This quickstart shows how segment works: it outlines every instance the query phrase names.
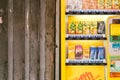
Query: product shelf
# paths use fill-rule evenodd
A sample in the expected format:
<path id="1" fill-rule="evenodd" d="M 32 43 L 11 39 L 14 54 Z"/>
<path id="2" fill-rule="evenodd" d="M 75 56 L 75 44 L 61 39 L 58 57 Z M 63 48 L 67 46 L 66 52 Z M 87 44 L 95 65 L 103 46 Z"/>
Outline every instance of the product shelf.
<path id="1" fill-rule="evenodd" d="M 107 65 L 106 60 L 71 60 L 67 59 L 66 61 L 66 65 Z"/>
<path id="2" fill-rule="evenodd" d="M 66 15 L 74 15 L 87 14 L 92 14 L 90 15 L 94 14 L 98 15 L 101 14 L 105 15 L 106 14 L 110 15 L 111 14 L 117 14 L 115 15 L 119 14 L 118 15 L 120 14 L 120 10 L 68 10 L 70 11 L 66 11 Z"/>
<path id="3" fill-rule="evenodd" d="M 104 34 L 91 35 L 85 35 L 73 34 L 67 34 L 66 36 L 66 40 L 107 40 L 106 35 Z"/>

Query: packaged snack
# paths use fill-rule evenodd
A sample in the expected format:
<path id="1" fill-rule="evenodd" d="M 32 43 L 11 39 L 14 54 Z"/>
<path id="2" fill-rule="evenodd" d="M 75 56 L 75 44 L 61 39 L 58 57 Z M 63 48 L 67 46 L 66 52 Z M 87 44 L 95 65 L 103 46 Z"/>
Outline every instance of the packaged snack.
<path id="1" fill-rule="evenodd" d="M 98 59 L 102 60 L 105 59 L 105 48 L 103 46 L 99 46 L 98 49 Z"/>
<path id="2" fill-rule="evenodd" d="M 68 47 L 68 59 L 72 59 L 71 60 L 75 59 L 75 46 L 73 45 L 69 46 Z"/>
<path id="3" fill-rule="evenodd" d="M 89 21 L 84 21 L 83 26 L 83 33 L 85 34 L 89 34 L 90 32 L 90 26 Z"/>
<path id="4" fill-rule="evenodd" d="M 98 9 L 104 9 L 105 7 L 105 0 L 98 0 Z"/>
<path id="5" fill-rule="evenodd" d="M 97 21 L 92 21 L 90 24 L 90 33 L 94 35 L 95 34 L 97 34 Z"/>
<path id="6" fill-rule="evenodd" d="M 67 10 L 70 11 L 74 10 L 76 7 L 75 8 L 76 4 L 76 0 L 67 0 L 66 3 L 67 4 L 66 7 Z"/>
<path id="7" fill-rule="evenodd" d="M 76 34 L 82 34 L 83 32 L 83 22 L 81 21 L 79 22 L 77 22 L 76 29 Z"/>
<path id="8" fill-rule="evenodd" d="M 85 59 L 89 59 L 90 57 L 90 52 L 89 47 L 83 47 L 83 58 Z"/>
<path id="9" fill-rule="evenodd" d="M 82 8 L 82 0 L 76 0 L 76 8 L 77 10 L 81 10 Z"/>
<path id="10" fill-rule="evenodd" d="M 75 58 L 78 59 L 83 59 L 83 54 L 82 45 L 76 45 L 76 53 Z"/>
<path id="11" fill-rule="evenodd" d="M 76 23 L 75 22 L 71 22 L 69 23 L 68 24 L 68 34 L 75 34 L 76 28 Z"/>
<path id="12" fill-rule="evenodd" d="M 114 9 L 119 9 L 120 7 L 120 0 L 113 0 L 112 7 Z"/>
<path id="13" fill-rule="evenodd" d="M 87 8 L 87 10 L 90 9 L 90 0 L 84 0 L 82 3 L 82 8 L 86 10 Z"/>
<path id="14" fill-rule="evenodd" d="M 98 51 L 97 47 L 93 46 L 91 46 L 90 49 L 90 59 L 94 60 L 97 59 L 98 59 Z"/>
<path id="15" fill-rule="evenodd" d="M 98 0 L 90 0 L 90 9 L 94 9 L 93 10 L 98 8 Z"/>
<path id="16" fill-rule="evenodd" d="M 105 0 L 105 9 L 112 9 L 112 0 Z"/>
<path id="17" fill-rule="evenodd" d="M 98 21 L 97 24 L 97 30 L 98 34 L 105 34 L 105 22 L 103 21 Z"/>

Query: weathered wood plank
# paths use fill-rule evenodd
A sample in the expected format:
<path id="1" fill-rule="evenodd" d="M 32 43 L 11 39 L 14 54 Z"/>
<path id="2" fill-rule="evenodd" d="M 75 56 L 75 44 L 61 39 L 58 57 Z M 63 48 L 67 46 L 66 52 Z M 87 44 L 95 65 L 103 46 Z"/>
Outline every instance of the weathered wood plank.
<path id="1" fill-rule="evenodd" d="M 13 73 L 14 79 L 12 80 L 25 80 L 25 17 L 24 12 L 25 14 L 24 10 L 25 12 L 24 8 L 25 4 L 24 0 L 14 0 L 13 3 L 14 4 L 13 8 L 14 10 L 13 19 L 14 23 L 13 21 L 14 30 L 13 28 L 14 31 L 13 32 L 14 36 L 13 41 L 14 39 L 13 45 L 14 59 L 14 66 L 13 64 L 14 71 L 14 75 Z"/>
<path id="2" fill-rule="evenodd" d="M 8 5 L 8 80 L 13 80 L 13 0 L 9 0 Z"/>
<path id="3" fill-rule="evenodd" d="M 46 38 L 45 43 L 45 48 L 46 52 L 45 59 L 45 80 L 54 80 L 55 76 L 53 75 L 55 74 L 54 71 L 55 66 L 54 68 L 55 62 L 55 15 L 56 17 L 55 12 L 55 7 L 56 3 L 55 0 L 46 0 L 46 14 L 45 18 L 46 22 L 46 35 L 45 40 Z"/>
<path id="4" fill-rule="evenodd" d="M 59 46 L 59 36 L 60 38 L 59 33 L 60 28 L 59 23 L 59 10 L 60 0 L 56 0 L 56 50 L 55 63 L 56 64 L 55 67 L 55 80 L 59 80 L 59 69 L 60 71 L 59 66 L 59 54 L 60 56 L 59 49 L 60 49 Z"/>
<path id="5" fill-rule="evenodd" d="M 40 16 L 39 18 L 40 12 L 39 11 L 40 7 L 40 3 L 39 0 L 30 0 L 30 6 L 31 4 L 30 9 L 29 24 L 29 31 L 30 39 L 30 43 L 29 48 L 30 46 L 30 52 L 29 50 L 30 54 L 30 80 L 39 80 L 39 71 L 40 67 L 39 69 L 40 62 L 39 51 L 39 24 L 40 20 L 39 22 L 40 18 L 39 20 Z"/>
<path id="6" fill-rule="evenodd" d="M 30 45 L 29 42 L 30 37 L 29 36 L 29 22 L 30 8 L 30 0 L 25 0 L 25 80 L 30 80 L 30 74 L 29 76 L 30 72 L 29 74 L 30 70 L 30 59 L 29 46 Z"/>
<path id="7" fill-rule="evenodd" d="M 1 0 L 0 5 L 0 17 L 2 17 L 2 22 L 4 23 L 0 23 L 0 80 L 7 80 L 8 75 L 7 71 L 8 73 L 8 58 L 7 55 L 8 57 L 7 51 L 8 53 L 8 31 L 7 33 L 8 28 L 7 23 L 8 25 L 7 11 L 7 4 L 5 3 L 8 3 L 7 0 Z"/>
<path id="8" fill-rule="evenodd" d="M 45 80 L 45 27 L 46 25 L 45 18 L 46 4 L 46 0 L 40 0 L 40 13 L 41 11 L 40 18 L 40 80 Z"/>

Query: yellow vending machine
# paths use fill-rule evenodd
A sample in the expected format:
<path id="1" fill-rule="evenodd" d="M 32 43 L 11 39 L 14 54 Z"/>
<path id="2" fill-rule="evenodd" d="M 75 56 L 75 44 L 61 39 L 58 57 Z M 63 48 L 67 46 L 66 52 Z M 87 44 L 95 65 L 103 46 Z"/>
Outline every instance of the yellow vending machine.
<path id="1" fill-rule="evenodd" d="M 60 80 L 120 80 L 120 0 L 61 0 L 60 11 L 61 11 L 60 18 L 60 45 Z"/>

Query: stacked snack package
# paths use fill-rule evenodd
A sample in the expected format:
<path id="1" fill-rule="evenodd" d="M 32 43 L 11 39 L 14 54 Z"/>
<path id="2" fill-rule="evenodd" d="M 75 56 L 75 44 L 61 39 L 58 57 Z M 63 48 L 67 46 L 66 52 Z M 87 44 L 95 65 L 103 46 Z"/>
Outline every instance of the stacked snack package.
<path id="1" fill-rule="evenodd" d="M 68 33 L 71 34 L 75 34 L 76 30 L 76 23 L 74 22 L 69 22 L 68 25 Z"/>
<path id="2" fill-rule="evenodd" d="M 105 0 L 105 9 L 107 10 L 112 9 L 112 0 Z"/>
<path id="3" fill-rule="evenodd" d="M 98 0 L 90 0 L 90 9 L 97 9 L 98 7 Z"/>
<path id="4" fill-rule="evenodd" d="M 105 0 L 98 0 L 98 9 L 104 9 L 105 7 Z"/>
<path id="5" fill-rule="evenodd" d="M 83 34 L 83 22 L 81 20 L 80 22 L 76 22 L 76 34 Z"/>
<path id="6" fill-rule="evenodd" d="M 89 4 L 90 6 L 90 0 L 85 0 L 82 2 L 82 4 L 83 2 L 82 7 L 84 10 L 88 10 L 90 8 Z"/>
<path id="7" fill-rule="evenodd" d="M 120 7 L 120 0 L 113 0 L 112 5 L 113 3 L 112 8 L 115 9 L 119 9 Z"/>
<path id="8" fill-rule="evenodd" d="M 74 60 L 75 58 L 75 46 L 74 45 L 70 45 L 69 47 L 68 45 L 68 59 Z"/>

